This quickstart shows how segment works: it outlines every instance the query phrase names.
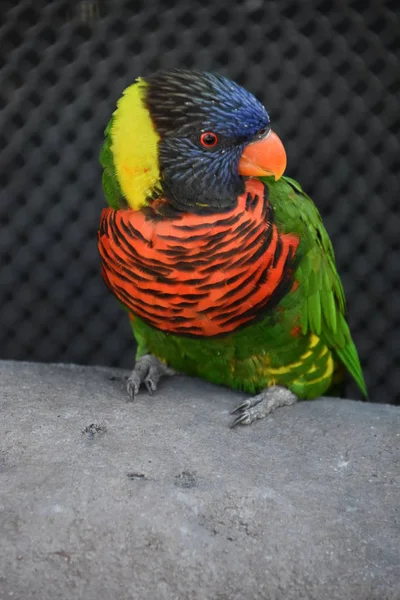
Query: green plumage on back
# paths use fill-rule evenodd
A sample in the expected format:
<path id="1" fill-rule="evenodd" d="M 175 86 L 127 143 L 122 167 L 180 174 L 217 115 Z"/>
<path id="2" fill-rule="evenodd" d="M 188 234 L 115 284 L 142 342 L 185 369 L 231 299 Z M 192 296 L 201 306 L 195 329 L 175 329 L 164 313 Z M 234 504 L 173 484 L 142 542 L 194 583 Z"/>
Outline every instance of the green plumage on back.
<path id="1" fill-rule="evenodd" d="M 271 178 L 262 179 L 268 186 L 270 194 L 269 198 L 274 210 L 278 225 L 284 231 L 297 233 L 300 238 L 299 251 L 301 258 L 297 271 L 297 276 L 304 299 L 303 309 L 299 315 L 303 334 L 311 332 L 317 335 L 328 347 L 332 349 L 351 374 L 364 395 L 368 395 L 356 347 L 353 342 L 345 317 L 345 299 L 342 284 L 335 265 L 334 251 L 318 210 L 310 198 L 296 181 L 287 177 L 282 177 L 277 183 Z"/>

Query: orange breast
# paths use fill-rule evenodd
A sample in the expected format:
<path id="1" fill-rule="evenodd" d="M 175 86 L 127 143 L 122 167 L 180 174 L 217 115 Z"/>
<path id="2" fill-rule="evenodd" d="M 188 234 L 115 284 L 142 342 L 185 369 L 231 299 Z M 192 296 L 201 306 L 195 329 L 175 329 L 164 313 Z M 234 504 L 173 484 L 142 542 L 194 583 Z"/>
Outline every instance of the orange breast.
<path id="1" fill-rule="evenodd" d="M 250 322 L 276 305 L 292 287 L 295 256 L 299 241 L 297 236 L 279 233 L 274 222 L 272 209 L 268 202 L 265 186 L 259 180 L 247 180 L 245 192 L 238 199 L 234 209 L 227 212 L 209 215 L 181 214 L 171 217 L 164 217 L 159 210 L 161 201 L 156 201 L 143 211 L 103 209 L 98 240 L 102 264 L 102 272 L 105 282 L 121 302 L 135 314 L 153 326 L 167 332 L 200 336 L 213 336 L 229 333 Z"/>

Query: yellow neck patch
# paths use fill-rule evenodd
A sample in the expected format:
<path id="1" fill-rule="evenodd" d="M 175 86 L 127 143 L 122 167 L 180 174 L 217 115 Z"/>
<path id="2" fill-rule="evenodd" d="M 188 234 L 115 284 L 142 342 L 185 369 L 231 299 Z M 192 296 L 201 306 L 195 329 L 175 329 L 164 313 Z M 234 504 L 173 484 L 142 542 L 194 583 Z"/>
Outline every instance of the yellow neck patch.
<path id="1" fill-rule="evenodd" d="M 147 84 L 139 77 L 136 82 L 126 89 L 117 104 L 117 108 L 114 114 L 111 132 L 111 148 L 117 177 L 123 193 L 130 207 L 137 210 L 146 204 L 146 198 L 160 179 L 160 174 L 158 162 L 158 145 L 159 137 L 155 130 L 148 111 L 142 100 L 144 89 Z"/>

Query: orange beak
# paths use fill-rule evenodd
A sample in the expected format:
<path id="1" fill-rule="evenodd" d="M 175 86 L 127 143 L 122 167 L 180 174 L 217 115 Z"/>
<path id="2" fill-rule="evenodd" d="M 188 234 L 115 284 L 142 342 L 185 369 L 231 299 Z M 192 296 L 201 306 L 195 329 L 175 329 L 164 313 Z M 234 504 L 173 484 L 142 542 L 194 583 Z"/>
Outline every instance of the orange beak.
<path id="1" fill-rule="evenodd" d="M 286 168 L 287 160 L 285 149 L 279 137 L 272 131 L 266 137 L 251 143 L 246 146 L 242 154 L 239 164 L 239 174 L 243 176 L 274 176 L 276 181 L 282 176 Z"/>

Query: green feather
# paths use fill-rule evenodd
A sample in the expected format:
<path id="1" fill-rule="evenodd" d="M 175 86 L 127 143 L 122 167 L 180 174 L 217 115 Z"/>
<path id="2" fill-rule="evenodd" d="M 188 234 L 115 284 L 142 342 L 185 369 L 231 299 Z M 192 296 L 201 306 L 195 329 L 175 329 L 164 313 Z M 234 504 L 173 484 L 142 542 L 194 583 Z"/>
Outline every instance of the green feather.
<path id="1" fill-rule="evenodd" d="M 317 290 L 309 296 L 307 300 L 307 308 L 309 316 L 309 326 L 312 332 L 319 336 L 320 336 L 321 332 L 321 326 L 322 322 L 321 315 L 321 299 L 320 294 L 318 290 Z"/>
<path id="2" fill-rule="evenodd" d="M 296 181 L 287 177 L 282 177 L 277 183 L 271 178 L 263 178 L 269 189 L 269 198 L 274 210 L 278 227 L 281 231 L 298 234 L 300 239 L 299 253 L 302 257 L 295 276 L 300 284 L 299 288 L 304 296 L 304 303 L 301 310 L 300 321 L 303 335 L 309 331 L 319 336 L 324 343 L 338 356 L 350 373 L 365 396 L 368 395 L 357 351 L 351 336 L 345 317 L 345 298 L 342 284 L 335 265 L 334 251 L 318 210 L 310 198 Z"/>
<path id="3" fill-rule="evenodd" d="M 320 292 L 321 303 L 323 312 L 323 316 L 326 322 L 329 329 L 332 330 L 333 334 L 336 334 L 337 330 L 337 321 L 336 314 L 337 308 L 335 302 L 334 295 L 331 290 L 324 290 Z"/>

